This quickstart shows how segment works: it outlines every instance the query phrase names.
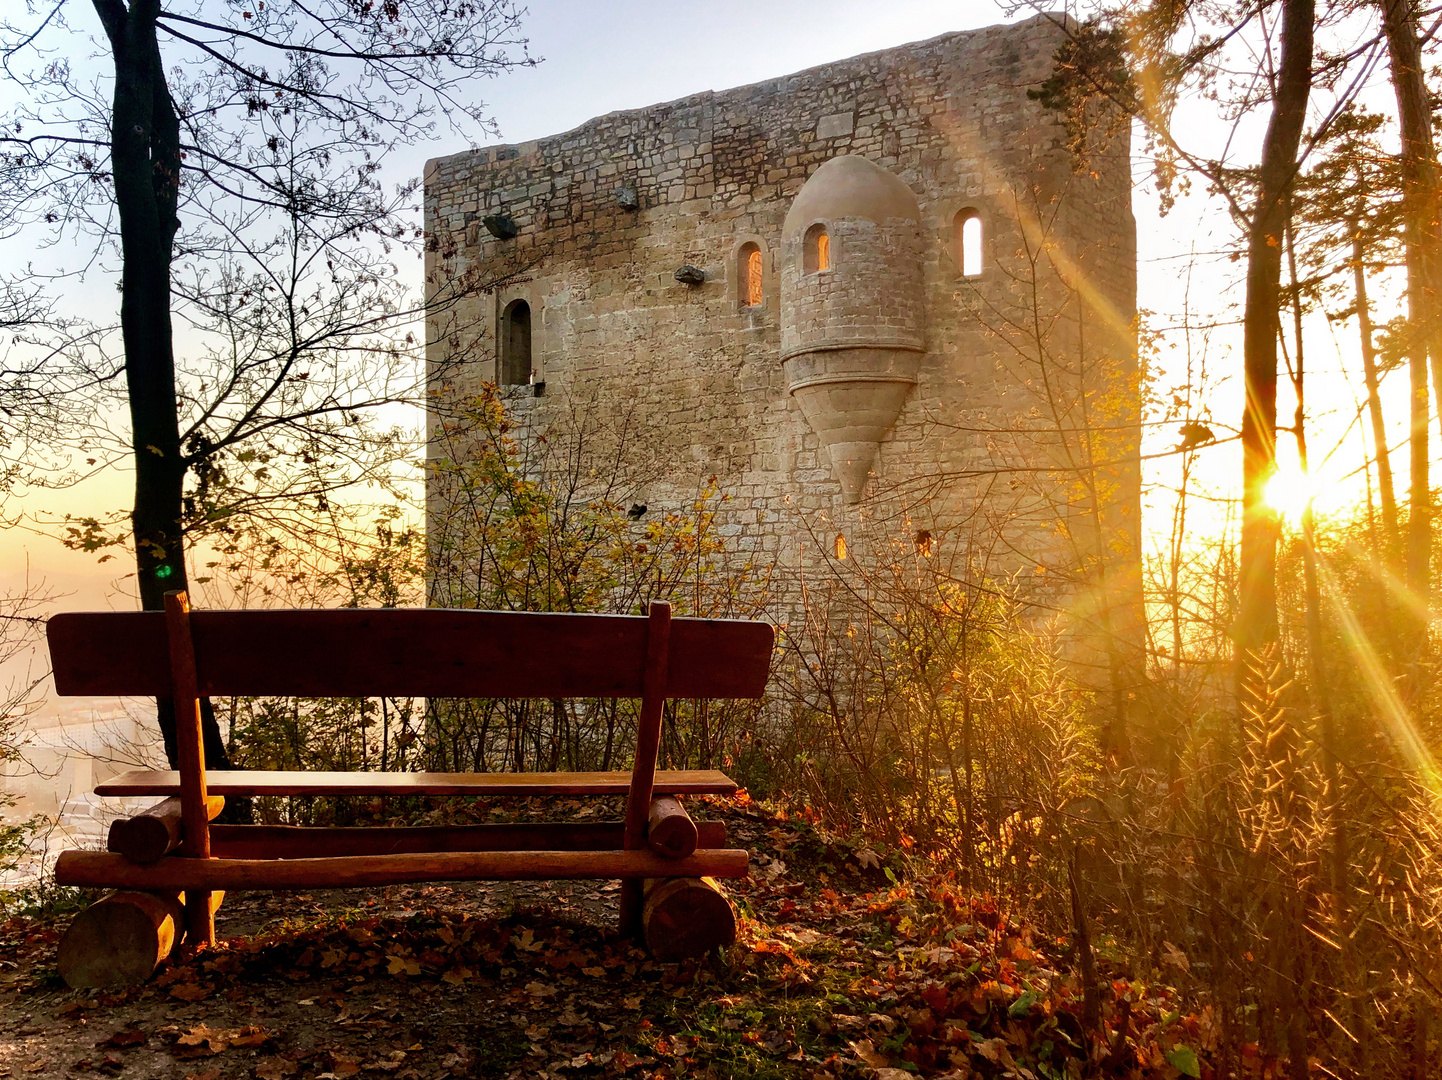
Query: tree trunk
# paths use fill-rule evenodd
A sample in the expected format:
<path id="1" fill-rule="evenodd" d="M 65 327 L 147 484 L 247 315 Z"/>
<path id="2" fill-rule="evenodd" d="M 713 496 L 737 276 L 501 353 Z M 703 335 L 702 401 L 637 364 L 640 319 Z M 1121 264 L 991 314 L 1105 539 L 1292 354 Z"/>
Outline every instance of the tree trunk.
<path id="1" fill-rule="evenodd" d="M 111 129 L 111 159 L 122 252 L 121 323 L 136 483 L 132 517 L 140 598 L 143 610 L 163 610 L 165 591 L 186 588 L 182 516 L 182 490 L 187 467 L 180 446 L 170 309 L 172 245 L 179 225 L 176 213 L 181 162 L 179 121 L 166 82 L 155 29 L 160 0 L 132 0 L 128 8 L 119 0 L 92 0 L 109 39 L 115 73 Z M 231 767 L 208 701 L 204 709 L 206 754 L 212 768 Z M 158 701 L 158 717 L 170 763 L 175 766 L 174 710 L 167 698 Z"/>
<path id="2" fill-rule="evenodd" d="M 1380 382 L 1363 259 L 1364 254 L 1359 234 L 1353 233 L 1353 272 L 1367 400 L 1376 458 L 1381 506 L 1389 553 L 1396 554 L 1399 537 L 1398 514 L 1387 437 L 1379 391 Z"/>
<path id="3" fill-rule="evenodd" d="M 1265 502 L 1265 486 L 1275 471 L 1276 437 L 1277 352 L 1282 244 L 1286 218 L 1286 201 L 1297 171 L 1297 154 L 1310 90 L 1315 0 L 1284 0 L 1282 5 L 1280 65 L 1273 108 L 1262 149 L 1257 197 L 1250 224 L 1244 327 L 1245 406 L 1242 427 L 1243 463 L 1243 514 L 1240 551 L 1239 613 L 1234 633 L 1239 655 L 1239 686 L 1245 696 L 1249 689 L 1247 654 L 1260 654 L 1278 639 L 1275 572 L 1279 522 L 1275 511 Z"/>
<path id="4" fill-rule="evenodd" d="M 1428 470 L 1427 425 L 1429 410 L 1426 359 L 1431 356 L 1434 384 L 1442 388 L 1442 339 L 1437 315 L 1439 260 L 1437 163 L 1415 11 L 1410 0 L 1380 0 L 1401 130 L 1404 221 L 1409 315 L 1408 353 L 1411 378 L 1411 455 L 1410 507 L 1406 549 L 1406 579 L 1418 599 L 1425 604 L 1429 600 L 1431 504 Z"/>

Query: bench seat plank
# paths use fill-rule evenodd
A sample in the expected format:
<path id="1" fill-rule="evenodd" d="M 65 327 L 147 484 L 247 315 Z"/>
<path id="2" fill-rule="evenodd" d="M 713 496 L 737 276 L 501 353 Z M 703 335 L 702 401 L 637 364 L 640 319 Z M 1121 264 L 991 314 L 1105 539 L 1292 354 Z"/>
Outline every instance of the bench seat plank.
<path id="1" fill-rule="evenodd" d="M 626 795 L 631 783 L 631 772 L 489 773 L 237 771 L 218 770 L 205 773 L 209 794 L 231 796 L 336 795 L 586 795 Z M 655 775 L 654 793 L 671 795 L 734 794 L 738 784 L 718 770 L 658 770 Z M 95 793 L 104 796 L 172 796 L 180 793 L 179 772 L 164 770 L 134 770 L 96 785 Z"/>
<path id="2" fill-rule="evenodd" d="M 648 850 L 616 851 L 503 851 L 460 853 L 413 853 L 276 860 L 168 857 L 140 867 L 115 853 L 71 850 L 60 853 L 55 870 L 57 884 L 80 887 L 136 888 L 150 891 L 345 888 L 382 886 L 428 881 L 481 880 L 628 879 L 675 877 L 745 877 L 749 853 L 738 849 L 700 850 L 685 859 L 669 859 Z"/>

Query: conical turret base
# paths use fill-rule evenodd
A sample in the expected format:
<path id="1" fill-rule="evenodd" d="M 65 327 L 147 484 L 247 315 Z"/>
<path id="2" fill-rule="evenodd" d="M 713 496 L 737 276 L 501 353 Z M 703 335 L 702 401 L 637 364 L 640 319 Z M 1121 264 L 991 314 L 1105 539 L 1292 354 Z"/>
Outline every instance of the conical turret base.
<path id="1" fill-rule="evenodd" d="M 908 349 L 865 347 L 799 353 L 784 361 L 790 391 L 831 459 L 833 474 L 842 487 L 845 503 L 853 505 L 860 502 L 881 441 L 894 423 L 915 383 L 921 353 Z"/>

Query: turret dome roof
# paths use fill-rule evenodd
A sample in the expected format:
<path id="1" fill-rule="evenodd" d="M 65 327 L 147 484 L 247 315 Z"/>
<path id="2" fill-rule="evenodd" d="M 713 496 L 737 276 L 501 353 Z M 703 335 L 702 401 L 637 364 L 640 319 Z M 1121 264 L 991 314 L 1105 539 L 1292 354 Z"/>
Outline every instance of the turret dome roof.
<path id="1" fill-rule="evenodd" d="M 864 218 L 879 224 L 889 219 L 920 221 L 920 208 L 915 195 L 905 182 L 893 173 L 858 155 L 843 155 L 828 160 L 816 170 L 797 194 L 784 222 L 783 235 L 790 235 L 803 229 L 818 219 Z"/>

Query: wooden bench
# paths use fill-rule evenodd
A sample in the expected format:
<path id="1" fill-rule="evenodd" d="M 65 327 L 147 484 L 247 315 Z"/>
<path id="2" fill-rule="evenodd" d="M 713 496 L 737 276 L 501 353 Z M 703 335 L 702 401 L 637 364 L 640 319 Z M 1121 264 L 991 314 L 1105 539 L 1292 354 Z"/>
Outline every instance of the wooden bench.
<path id="1" fill-rule="evenodd" d="M 170 697 L 176 705 L 178 771 L 131 771 L 96 786 L 102 796 L 170 796 L 152 811 L 115 823 L 108 852 L 66 850 L 56 864 L 59 885 L 138 890 L 154 899 L 102 910 L 80 951 L 139 922 L 154 923 L 155 950 L 168 951 L 164 924 L 183 908 L 185 948 L 201 949 L 214 939 L 214 909 L 223 890 L 351 887 L 448 880 L 622 879 L 621 921 L 628 932 L 642 927 L 643 882 L 745 876 L 748 852 L 725 847 L 721 823 L 691 823 L 677 796 L 733 793 L 737 785 L 721 772 L 656 770 L 665 699 L 759 698 L 766 682 L 774 636 L 766 623 L 672 618 L 668 603 L 653 603 L 646 617 L 413 609 L 191 611 L 185 593 L 170 593 L 163 612 L 70 613 L 53 616 L 46 627 L 58 695 Z M 231 696 L 497 698 L 641 698 L 636 754 L 631 771 L 524 774 L 206 771 L 200 731 L 200 698 Z M 623 821 L 388 828 L 320 828 L 211 824 L 226 796 L 313 795 L 623 795 L 627 801 Z M 703 901 L 674 886 L 657 891 L 669 896 L 673 922 Z M 120 981 L 113 956 L 78 980 Z M 671 937 L 686 949 L 685 927 Z"/>

